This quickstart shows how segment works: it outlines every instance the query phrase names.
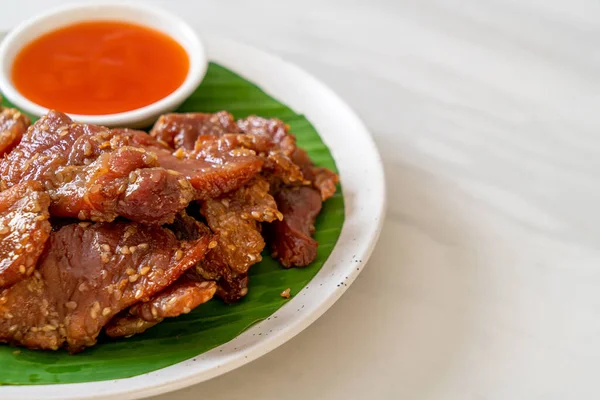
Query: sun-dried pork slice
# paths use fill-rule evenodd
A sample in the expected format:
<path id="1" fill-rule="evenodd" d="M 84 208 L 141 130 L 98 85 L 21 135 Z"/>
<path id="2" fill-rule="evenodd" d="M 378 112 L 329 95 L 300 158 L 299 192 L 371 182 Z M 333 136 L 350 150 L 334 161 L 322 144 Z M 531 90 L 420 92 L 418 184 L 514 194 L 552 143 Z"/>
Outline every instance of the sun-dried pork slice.
<path id="1" fill-rule="evenodd" d="M 83 222 L 65 226 L 53 233 L 33 275 L 0 292 L 0 341 L 37 349 L 50 349 L 55 350 L 64 346 L 71 352 L 77 352 L 94 344 L 101 329 L 118 313 L 136 303 L 148 301 L 175 282 L 184 272 L 198 263 L 204 256 L 211 238 L 207 235 L 192 241 L 179 241 L 171 230 L 153 225 L 144 225 L 122 222 L 93 224 Z"/>
<path id="2" fill-rule="evenodd" d="M 289 131 L 289 127 L 281 121 L 276 119 L 267 119 L 255 116 L 251 116 L 245 119 L 238 121 L 238 125 L 242 132 L 248 135 L 257 135 L 270 138 L 280 151 L 271 151 L 269 157 L 272 163 L 276 163 L 276 168 L 268 163 L 265 165 L 265 169 L 274 171 L 273 175 L 282 179 L 282 184 L 303 184 L 310 182 L 321 194 L 323 201 L 331 197 L 336 191 L 336 185 L 339 177 L 333 172 L 325 168 L 315 166 L 304 149 L 296 147 L 296 139 Z M 288 164 L 291 163 L 300 168 L 300 175 Z"/>
<path id="3" fill-rule="evenodd" d="M 261 136 L 269 138 L 273 143 L 277 145 L 283 154 L 290 157 L 296 147 L 296 140 L 295 136 L 289 133 L 289 126 L 279 119 L 268 119 L 256 116 L 249 116 L 249 117 L 236 121 L 242 133 Z"/>
<path id="4" fill-rule="evenodd" d="M 35 269 L 37 263 L 52 228 L 48 220 L 49 216 L 48 209 L 50 199 L 48 195 L 41 191 L 41 184 L 34 182 L 23 182 L 5 191 L 0 193 L 0 288 L 11 285 L 31 275 Z"/>
<path id="5" fill-rule="evenodd" d="M 121 313 L 111 320 L 104 330 L 109 337 L 128 337 L 142 332 L 168 318 L 176 317 L 187 313 L 210 300 L 214 296 L 217 286 L 214 281 L 199 281 L 192 276 L 185 275 L 163 291 L 153 297 L 150 301 L 137 303 Z"/>
<path id="6" fill-rule="evenodd" d="M 195 199 L 202 200 L 217 197 L 230 192 L 244 185 L 260 172 L 264 162 L 253 154 L 233 154 L 222 152 L 216 152 L 204 157 L 192 154 L 187 158 L 178 159 L 174 157 L 162 157 L 159 153 L 159 161 L 163 167 L 178 171 L 186 177 L 195 190 Z"/>
<path id="7" fill-rule="evenodd" d="M 249 267 L 262 259 L 261 254 L 265 244 L 261 234 L 259 222 L 271 222 L 281 217 L 273 198 L 269 193 L 269 183 L 262 177 L 258 176 L 254 180 L 238 190 L 218 199 L 209 199 L 202 203 L 201 212 L 206 219 L 208 225 L 216 236 L 216 249 L 210 252 L 208 257 L 205 261 L 209 264 L 215 253 L 231 269 L 237 273 L 246 273 Z"/>
<path id="8" fill-rule="evenodd" d="M 159 164 L 163 168 L 179 172 L 188 180 L 195 190 L 194 198 L 198 200 L 216 197 L 236 189 L 245 184 L 262 170 L 263 160 L 253 152 L 221 146 L 214 146 L 208 147 L 201 152 L 185 151 L 181 149 L 174 154 L 165 146 L 143 132 L 125 129 L 112 130 L 113 137 L 110 141 L 111 148 L 118 148 L 124 146 L 133 146 L 142 148 L 156 155 Z"/>
<path id="9" fill-rule="evenodd" d="M 321 209 L 322 204 L 319 192 L 311 187 L 304 186 L 283 188 L 274 196 L 280 211 L 283 215 L 283 220 L 274 222 L 265 227 L 273 255 L 285 268 L 306 266 L 316 258 L 317 254 L 318 243 L 312 238 L 315 220 Z"/>
<path id="10" fill-rule="evenodd" d="M 216 281 L 217 285 L 217 296 L 228 303 L 233 303 L 239 300 L 248 293 L 248 277 L 246 273 L 237 273 L 230 268 L 225 261 L 220 251 L 221 246 L 217 246 L 218 242 L 214 239 L 209 245 L 210 250 L 204 260 L 197 265 L 194 271 L 203 280 Z M 208 227 L 194 218 L 182 212 L 170 227 L 175 233 L 179 240 L 192 240 L 211 231 Z"/>
<path id="11" fill-rule="evenodd" d="M 51 213 L 61 216 L 72 216 L 99 221 L 113 221 L 119 214 L 140 222 L 160 224 L 172 221 L 176 213 L 185 208 L 194 195 L 192 187 L 181 174 L 160 169 L 156 155 L 143 149 L 112 148 L 110 141 L 114 136 L 113 132 L 99 126 L 73 123 L 69 117 L 62 113 L 51 111 L 32 126 L 26 133 L 18 146 L 0 161 L 0 175 L 4 186 L 11 186 L 22 181 L 33 180 L 42 182 L 52 201 Z"/>
<path id="12" fill-rule="evenodd" d="M 200 136 L 196 143 L 195 152 L 205 157 L 216 150 L 220 153 L 226 150 L 235 155 L 246 155 L 244 154 L 258 155 L 264 163 L 263 168 L 265 174 L 275 176 L 279 182 L 288 183 L 301 183 L 304 181 L 301 169 L 282 151 L 278 144 L 274 142 L 268 136 L 251 134 L 227 134 L 219 137 L 213 136 Z"/>
<path id="13" fill-rule="evenodd" d="M 326 168 L 318 167 L 314 166 L 306 151 L 297 147 L 292 155 L 293 162 L 301 168 L 305 179 L 311 182 L 312 186 L 320 192 L 322 200 L 324 201 L 333 196 L 337 190 L 336 185 L 339 180 L 338 176 L 332 171 Z"/>
<path id="14" fill-rule="evenodd" d="M 224 110 L 213 114 L 199 113 L 175 113 L 162 115 L 155 124 L 149 134 L 174 149 L 182 148 L 193 151 L 195 142 L 199 136 L 205 135 L 220 136 L 227 133 L 236 133 L 240 132 L 232 115 Z"/>
<path id="15" fill-rule="evenodd" d="M 279 119 L 270 119 L 254 116 L 250 116 L 237 122 L 240 129 L 245 135 L 259 137 L 270 142 L 272 146 L 269 150 L 265 152 L 266 156 L 264 170 L 273 185 L 286 184 L 302 184 L 305 180 L 300 167 L 294 163 L 291 157 L 296 147 L 296 139 L 294 135 L 289 132 L 289 126 Z"/>
<path id="16" fill-rule="evenodd" d="M 288 133 L 288 127 L 282 121 L 274 119 L 268 119 L 252 116 L 236 123 L 228 112 L 223 111 L 213 114 L 196 113 L 170 114 L 162 116 L 151 131 L 151 135 L 177 150 L 176 154 L 183 156 L 193 150 L 194 158 L 207 159 L 213 159 L 215 154 L 220 158 L 222 154 L 250 157 L 256 155 L 260 156 L 264 163 L 264 169 L 270 174 L 276 175 L 281 180 L 286 183 L 303 181 L 301 171 L 289 158 L 295 147 L 295 137 Z M 250 150 L 255 153 L 244 153 L 244 150 Z"/>
<path id="17" fill-rule="evenodd" d="M 231 269 L 226 263 L 219 247 L 217 247 L 207 254 L 206 259 L 198 264 L 195 269 L 196 273 L 204 279 L 217 281 L 217 296 L 227 303 L 235 303 L 245 296 L 248 292 L 248 287 L 249 279 L 247 273 L 239 273 Z"/>
<path id="18" fill-rule="evenodd" d="M 29 118 L 17 110 L 10 108 L 4 108 L 0 107 L 0 157 L 9 152 L 17 145 L 26 131 L 30 124 Z"/>
<path id="19" fill-rule="evenodd" d="M 64 217 L 76 217 L 82 220 L 103 221 L 111 221 L 120 216 L 143 223 L 160 224 L 171 222 L 177 212 L 187 205 L 192 200 L 194 192 L 188 181 L 180 174 L 157 167 L 156 158 L 149 157 L 147 153 L 136 147 L 122 147 L 114 151 L 102 154 L 90 165 L 79 167 L 68 167 L 60 170 L 62 182 L 56 189 L 49 190 L 50 195 L 54 200 L 51 210 L 52 215 Z"/>

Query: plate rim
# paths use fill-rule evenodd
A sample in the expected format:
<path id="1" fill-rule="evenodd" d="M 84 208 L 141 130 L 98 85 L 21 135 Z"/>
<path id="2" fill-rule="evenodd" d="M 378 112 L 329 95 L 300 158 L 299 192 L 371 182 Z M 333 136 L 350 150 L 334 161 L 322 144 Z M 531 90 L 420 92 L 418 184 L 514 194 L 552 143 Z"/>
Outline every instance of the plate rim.
<path id="1" fill-rule="evenodd" d="M 240 61 L 231 61 L 232 53 L 243 60 L 245 55 L 253 57 L 254 62 L 266 63 L 299 78 L 305 84 L 296 86 L 298 94 L 294 100 L 283 99 L 277 93 L 272 96 L 299 113 L 304 113 L 301 97 L 304 91 L 317 91 L 342 113 L 346 114 L 359 136 L 354 138 L 363 142 L 360 155 L 370 157 L 369 193 L 374 202 L 368 204 L 373 211 L 369 216 L 373 219 L 369 225 L 361 226 L 358 232 L 362 240 L 353 251 L 360 262 L 347 269 L 345 283 L 333 288 L 314 309 L 297 318 L 292 318 L 289 324 L 268 338 L 264 337 L 237 351 L 219 355 L 219 351 L 242 338 L 250 336 L 253 331 L 258 331 L 267 321 L 262 321 L 230 341 L 198 356 L 158 370 L 129 378 L 94 382 L 42 385 L 0 386 L 0 400 L 16 399 L 23 400 L 92 399 L 96 400 L 112 398 L 135 399 L 157 395 L 176 390 L 208 380 L 240 367 L 270 352 L 296 336 L 324 314 L 343 294 L 362 270 L 373 250 L 381 232 L 386 213 L 386 192 L 383 163 L 371 134 L 355 112 L 334 92 L 326 85 L 304 70 L 276 55 L 233 40 L 207 35 L 203 39 L 208 48 L 209 60 L 231 69 L 269 93 L 277 84 L 266 84 L 248 76 L 260 72 L 240 71 Z M 343 237 L 348 234 L 348 224 L 355 212 L 352 203 L 353 198 L 364 194 L 347 192 L 351 186 L 350 177 L 343 174 L 336 153 L 340 156 L 341 150 L 331 146 L 326 136 L 321 134 L 318 121 L 312 121 L 310 114 L 305 115 L 320 134 L 322 139 L 328 146 L 339 169 L 345 201 L 346 220 L 334 249 L 321 269 L 306 287 L 271 316 L 278 316 L 301 303 L 301 295 L 306 294 L 311 283 L 334 262 L 334 255 L 339 248 Z M 218 360 L 209 359 L 216 353 Z M 216 363 L 211 368 L 203 364 Z M 179 371 L 176 375 L 170 374 L 174 369 Z M 237 67 L 230 66 L 237 62 Z"/>

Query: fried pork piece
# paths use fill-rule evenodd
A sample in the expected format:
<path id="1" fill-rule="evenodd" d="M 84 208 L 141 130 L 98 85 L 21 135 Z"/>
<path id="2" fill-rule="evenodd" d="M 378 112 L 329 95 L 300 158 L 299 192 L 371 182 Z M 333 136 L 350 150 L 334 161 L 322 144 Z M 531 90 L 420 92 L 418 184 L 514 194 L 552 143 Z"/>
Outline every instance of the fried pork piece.
<path id="1" fill-rule="evenodd" d="M 154 296 L 150 301 L 137 303 L 111 320 L 104 330 L 109 337 L 128 337 L 142 332 L 168 318 L 176 317 L 182 314 L 186 314 L 200 305 L 210 300 L 215 294 L 217 286 L 214 281 L 199 281 L 195 275 L 185 275 L 176 282 L 160 293 Z"/>
<path id="2" fill-rule="evenodd" d="M 310 159 L 306 151 L 297 147 L 292 155 L 293 162 L 301 168 L 304 178 L 311 182 L 312 186 L 320 192 L 322 200 L 324 201 L 333 196 L 337 190 L 336 185 L 339 180 L 338 176 L 332 171 L 326 168 L 316 167 Z"/>
<path id="3" fill-rule="evenodd" d="M 255 153 L 243 150 L 227 151 L 217 148 L 213 148 L 199 153 L 193 152 L 187 154 L 182 158 L 171 164 L 172 160 L 161 160 L 162 165 L 168 168 L 171 167 L 184 174 L 196 190 L 195 200 L 201 200 L 214 198 L 235 190 L 248 182 L 262 170 L 263 162 Z"/>
<path id="4" fill-rule="evenodd" d="M 236 123 L 230 113 L 222 111 L 214 114 L 195 113 L 169 114 L 162 116 L 151 131 L 151 135 L 177 150 L 176 154 L 182 157 L 193 150 L 191 158 L 212 159 L 215 154 L 227 154 L 248 157 L 259 155 L 264 163 L 264 169 L 286 183 L 303 181 L 301 170 L 289 159 L 295 147 L 295 137 L 287 132 L 288 127 L 282 121 L 274 119 L 266 119 L 252 116 Z M 249 149 L 255 153 L 248 153 Z"/>
<path id="5" fill-rule="evenodd" d="M 174 149 L 182 148 L 189 150 L 193 150 L 196 141 L 198 137 L 203 135 L 220 136 L 227 133 L 239 133 L 240 131 L 232 115 L 225 111 L 221 111 L 214 114 L 196 113 L 175 113 L 162 115 L 155 124 L 149 134 Z"/>
<path id="6" fill-rule="evenodd" d="M 271 176 L 279 182 L 288 183 L 301 183 L 304 181 L 301 169 L 288 156 L 284 154 L 280 147 L 269 138 L 265 136 L 250 134 L 227 134 L 219 137 L 213 136 L 200 136 L 196 142 L 195 153 L 203 157 L 209 157 L 210 153 L 227 151 L 232 154 L 241 155 L 258 155 L 263 162 L 263 171 L 267 176 Z"/>
<path id="7" fill-rule="evenodd" d="M 49 196 L 41 190 L 41 184 L 34 182 L 23 182 L 5 191 L 0 194 L 0 288 L 8 286 L 31 275 L 34 271 L 38 260 L 43 250 L 52 228 L 48 220 L 49 216 L 48 209 L 50 202 Z"/>
<path id="8" fill-rule="evenodd" d="M 188 151 L 181 149 L 174 154 L 165 146 L 143 132 L 125 129 L 113 130 L 114 135 L 109 144 L 114 148 L 124 146 L 133 146 L 143 148 L 155 155 L 161 167 L 182 173 L 195 189 L 194 198 L 198 200 L 217 197 L 238 188 L 246 183 L 262 170 L 263 160 L 251 151 L 229 147 L 217 146 L 208 146 L 200 152 Z"/>
<path id="9" fill-rule="evenodd" d="M 262 259 L 260 254 L 265 246 L 260 230 L 259 222 L 271 222 L 282 217 L 273 198 L 269 193 L 269 184 L 262 176 L 258 176 L 251 182 L 245 186 L 219 199 L 209 199 L 202 203 L 201 212 L 206 219 L 208 225 L 216 237 L 216 249 L 209 254 L 218 254 L 220 259 L 231 269 L 237 273 L 246 273 L 249 267 Z M 206 259 L 207 264 L 211 260 L 212 255 Z"/>
<path id="10" fill-rule="evenodd" d="M 282 121 L 277 119 L 267 119 L 255 116 L 250 116 L 236 122 L 242 133 L 247 134 L 260 136 L 268 138 L 275 144 L 276 144 L 284 155 L 290 157 L 296 147 L 296 139 L 293 135 L 289 133 L 289 126 Z"/>
<path id="11" fill-rule="evenodd" d="M 301 184 L 306 181 L 303 176 L 301 168 L 292 161 L 291 157 L 296 147 L 296 139 L 294 135 L 289 132 L 289 126 L 280 120 L 276 119 L 267 119 L 255 116 L 250 116 L 237 122 L 239 129 L 247 136 L 261 138 L 263 142 L 266 141 L 270 144 L 270 148 L 253 148 L 258 152 L 265 155 L 265 175 L 268 176 L 272 185 L 287 184 Z"/>
<path id="12" fill-rule="evenodd" d="M 205 256 L 211 238 L 207 235 L 193 241 L 179 241 L 170 230 L 156 226 L 122 222 L 93 224 L 84 222 L 65 226 L 53 233 L 33 275 L 0 292 L 0 341 L 24 346 L 29 348 L 55 350 L 64 346 L 71 352 L 77 352 L 95 344 L 100 330 L 118 313 L 138 302 L 146 302 L 175 282 L 184 272 L 195 265 Z"/>
<path id="13" fill-rule="evenodd" d="M 245 296 L 248 292 L 249 277 L 247 273 L 240 273 L 233 270 L 229 267 L 223 258 L 223 254 L 219 247 L 208 253 L 206 259 L 195 267 L 195 271 L 202 279 L 213 280 L 217 282 L 217 288 L 216 292 L 217 296 L 227 303 L 235 303 Z"/>
<path id="14" fill-rule="evenodd" d="M 9 108 L 2 108 L 0 105 L 0 157 L 9 152 L 20 142 L 21 138 L 31 124 L 29 118 L 17 110 Z"/>
<path id="15" fill-rule="evenodd" d="M 267 233 L 272 253 L 284 267 L 301 267 L 310 264 L 317 256 L 318 243 L 311 237 L 314 233 L 314 222 L 322 207 L 321 197 L 318 191 L 311 187 L 304 186 L 300 187 L 285 187 L 275 194 L 275 199 L 283 217 L 283 221 L 275 221 L 271 224 L 266 226 Z"/>
<path id="16" fill-rule="evenodd" d="M 194 195 L 194 190 L 181 174 L 160 168 L 156 155 L 143 149 L 125 148 L 112 148 L 110 140 L 115 136 L 113 132 L 99 126 L 73 123 L 69 117 L 62 113 L 51 111 L 32 126 L 23 137 L 19 145 L 0 161 L 0 176 L 5 187 L 24 181 L 41 181 L 52 199 L 51 214 L 66 217 L 76 217 L 98 221 L 113 221 L 119 214 L 138 222 L 161 224 L 172 221 L 176 213 L 185 208 Z"/>
<path id="17" fill-rule="evenodd" d="M 257 176 L 254 180 L 245 186 L 219 199 L 211 199 L 202 203 L 201 211 L 207 221 L 209 227 L 216 236 L 216 241 L 208 247 L 213 247 L 206 257 L 196 268 L 197 273 L 205 279 L 216 280 L 218 284 L 217 295 L 225 301 L 232 304 L 247 294 L 248 279 L 247 273 L 250 266 L 262 260 L 261 253 L 265 246 L 264 240 L 261 234 L 261 227 L 260 222 L 271 222 L 283 217 L 278 210 L 274 199 L 269 193 L 269 184 L 263 176 Z"/>
<path id="18" fill-rule="evenodd" d="M 243 132 L 262 132 L 261 135 L 271 136 L 282 143 L 281 147 L 292 163 L 300 169 L 303 180 L 291 181 L 279 178 L 283 174 L 272 174 L 268 176 L 271 183 L 271 191 L 274 195 L 279 210 L 283 216 L 283 220 L 266 226 L 267 235 L 273 255 L 286 267 L 299 267 L 308 265 L 316 258 L 318 243 L 313 239 L 315 219 L 321 209 L 321 203 L 335 194 L 338 177 L 335 173 L 325 168 L 315 167 L 305 150 L 295 146 L 295 140 L 292 135 L 288 133 L 288 128 L 281 121 L 273 120 L 267 120 L 257 117 L 251 117 L 238 123 Z M 312 186 L 299 186 L 308 184 Z"/>
<path id="19" fill-rule="evenodd" d="M 103 221 L 112 221 L 119 215 L 135 221 L 152 224 L 160 224 L 172 221 L 176 212 L 187 205 L 193 198 L 194 192 L 188 181 L 180 174 L 175 174 L 163 168 L 159 168 L 156 158 L 148 157 L 148 154 L 135 147 L 123 147 L 114 151 L 102 154 L 90 165 L 81 167 L 61 169 L 64 178 L 63 183 L 49 193 L 55 200 L 50 210 L 53 216 L 76 217 L 82 220 Z"/>
<path id="20" fill-rule="evenodd" d="M 289 132 L 289 126 L 278 119 L 267 119 L 255 116 L 248 116 L 250 117 L 238 121 L 238 126 L 242 132 L 248 136 L 254 136 L 259 137 L 270 142 L 272 148 L 264 150 L 263 149 L 257 150 L 266 153 L 265 165 L 264 169 L 271 182 L 274 187 L 280 184 L 302 184 L 306 182 L 301 169 L 291 158 L 296 147 L 296 139 L 294 135 Z"/>
<path id="21" fill-rule="evenodd" d="M 248 293 L 248 279 L 247 272 L 250 266 L 261 260 L 261 253 L 265 245 L 261 234 L 259 222 L 270 222 L 283 217 L 277 209 L 273 198 L 269 193 L 269 184 L 263 176 L 257 176 L 252 182 L 234 192 L 217 199 L 208 200 L 202 203 L 201 211 L 206 218 L 211 230 L 215 233 L 215 238 L 209 245 L 210 250 L 204 260 L 197 265 L 196 271 L 203 279 L 217 281 L 217 295 L 225 301 L 231 303 L 237 301 Z M 194 239 L 197 235 L 202 234 L 209 228 L 192 217 L 181 213 L 170 227 L 180 239 Z"/>
<path id="22" fill-rule="evenodd" d="M 294 136 L 289 133 L 289 127 L 281 121 L 276 119 L 266 119 L 254 116 L 251 116 L 243 120 L 238 120 L 238 125 L 242 132 L 249 135 L 256 135 L 271 138 L 272 142 L 276 144 L 278 151 L 273 152 L 279 156 L 277 168 L 290 171 L 287 175 L 282 171 L 277 171 L 274 175 L 280 177 L 285 177 L 294 173 L 287 164 L 290 162 L 294 165 L 300 168 L 301 175 L 296 174 L 292 175 L 292 179 L 283 179 L 283 184 L 305 184 L 309 182 L 318 190 L 320 191 L 323 201 L 333 196 L 336 191 L 336 185 L 338 181 L 338 176 L 333 172 L 325 168 L 317 167 L 313 164 L 305 150 L 296 147 L 296 140 Z"/>
<path id="23" fill-rule="evenodd" d="M 239 300 L 248 293 L 248 277 L 246 273 L 238 273 L 234 271 L 228 266 L 221 253 L 222 246 L 218 246 L 218 242 L 214 239 L 209 245 L 210 250 L 204 260 L 197 265 L 194 271 L 202 280 L 216 281 L 217 285 L 217 296 L 228 303 L 233 303 Z M 192 217 L 182 212 L 170 227 L 175 233 L 179 240 L 192 240 L 201 235 L 211 232 L 209 228 Z"/>

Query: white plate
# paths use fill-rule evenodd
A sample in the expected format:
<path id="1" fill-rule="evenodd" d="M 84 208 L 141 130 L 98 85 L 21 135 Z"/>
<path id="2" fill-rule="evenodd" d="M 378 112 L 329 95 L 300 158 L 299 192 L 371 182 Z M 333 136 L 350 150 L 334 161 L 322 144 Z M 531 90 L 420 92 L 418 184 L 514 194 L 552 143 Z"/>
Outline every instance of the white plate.
<path id="1" fill-rule="evenodd" d="M 275 313 L 277 317 L 259 323 L 229 342 L 197 357 L 154 372 L 126 379 L 87 383 L 32 386 L 0 386 L 0 399 L 38 400 L 49 399 L 126 399 L 137 399 L 178 389 L 207 380 L 244 365 L 278 347 L 306 328 L 327 310 L 343 293 L 363 268 L 374 247 L 380 232 L 385 212 L 385 186 L 382 162 L 370 134 L 360 120 L 344 102 L 326 86 L 299 68 L 276 57 L 250 47 L 227 40 L 208 37 L 207 41 L 209 59 L 227 67 L 256 84 L 271 95 L 307 117 L 315 127 L 330 149 L 339 169 L 344 194 L 346 218 L 340 237 L 332 253 L 322 268 L 309 284 L 288 303 Z M 258 333 L 273 331 L 267 336 Z"/>

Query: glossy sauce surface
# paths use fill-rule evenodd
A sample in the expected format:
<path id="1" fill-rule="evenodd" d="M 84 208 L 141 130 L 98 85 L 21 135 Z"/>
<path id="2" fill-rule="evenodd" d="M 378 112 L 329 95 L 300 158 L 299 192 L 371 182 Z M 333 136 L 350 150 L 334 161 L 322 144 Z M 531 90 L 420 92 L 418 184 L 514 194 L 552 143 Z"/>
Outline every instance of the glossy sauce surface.
<path id="1" fill-rule="evenodd" d="M 74 24 L 43 35 L 24 47 L 16 57 L 12 69 L 12 80 L 18 91 L 30 100 L 42 106 L 74 114 L 101 115 L 129 111 L 149 105 L 165 97 L 177 89 L 186 78 L 189 68 L 189 58 L 182 46 L 169 36 L 153 29 L 123 22 L 100 21 Z"/>

